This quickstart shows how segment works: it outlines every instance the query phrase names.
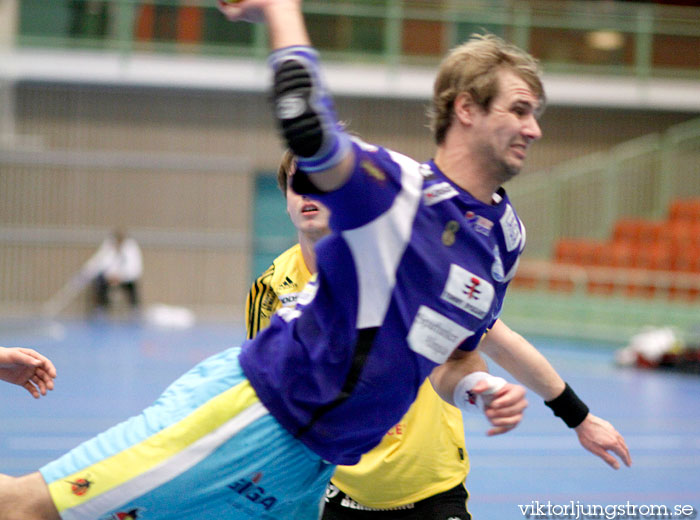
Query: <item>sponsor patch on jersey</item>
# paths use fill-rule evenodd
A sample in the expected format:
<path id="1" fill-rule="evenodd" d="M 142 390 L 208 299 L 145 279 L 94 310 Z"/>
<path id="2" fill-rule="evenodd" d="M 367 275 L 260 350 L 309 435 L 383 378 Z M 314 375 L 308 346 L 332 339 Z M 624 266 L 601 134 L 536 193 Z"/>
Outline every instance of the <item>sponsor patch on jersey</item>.
<path id="1" fill-rule="evenodd" d="M 340 489 L 331 483 L 328 483 L 326 490 L 325 497 L 325 501 L 327 502 L 328 500 L 337 496 L 340 494 Z"/>
<path id="2" fill-rule="evenodd" d="M 278 290 L 291 289 L 296 289 L 297 287 L 297 283 L 292 280 L 289 276 L 285 276 L 285 279 L 280 283 L 279 288 Z"/>
<path id="3" fill-rule="evenodd" d="M 120 511 L 113 513 L 106 517 L 102 517 L 102 520 L 136 520 L 141 518 L 141 512 L 144 511 L 144 508 L 137 507 L 128 510 Z"/>
<path id="4" fill-rule="evenodd" d="M 522 238 L 521 228 L 514 211 L 510 205 L 507 205 L 503 216 L 500 220 L 500 222 L 505 238 L 506 247 L 509 252 L 515 250 L 521 242 Z"/>
<path id="5" fill-rule="evenodd" d="M 278 497 L 265 490 L 264 488 L 258 485 L 263 477 L 263 473 L 259 472 L 246 478 L 242 478 L 227 486 L 234 494 L 247 500 L 251 504 L 267 511 L 273 509 L 278 502 Z"/>
<path id="6" fill-rule="evenodd" d="M 473 226 L 476 231 L 481 234 L 488 237 L 493 227 L 493 222 L 486 218 L 482 216 L 475 214 L 472 210 L 465 213 L 465 217 Z"/>
<path id="7" fill-rule="evenodd" d="M 66 481 L 71 487 L 71 491 L 74 495 L 78 496 L 82 496 L 88 493 L 93 483 L 88 474 L 85 478 L 79 478 L 73 481 Z"/>
<path id="8" fill-rule="evenodd" d="M 297 309 L 290 307 L 282 307 L 276 311 L 276 315 L 277 315 L 287 322 L 291 322 L 292 320 L 296 319 L 301 315 L 301 311 Z"/>
<path id="9" fill-rule="evenodd" d="M 459 194 L 457 191 L 452 185 L 447 182 L 441 182 L 436 184 L 435 184 L 428 187 L 423 190 L 423 200 L 426 205 L 430 206 L 451 198 Z"/>
<path id="10" fill-rule="evenodd" d="M 513 279 L 517 271 L 518 265 L 519 267 L 520 257 L 518 257 L 515 262 L 514 264 L 504 278 L 504 281 L 509 281 Z"/>
<path id="11" fill-rule="evenodd" d="M 293 292 L 295 293 L 290 293 L 278 296 L 279 301 L 281 302 L 282 306 L 288 307 L 290 306 L 294 306 L 297 301 L 299 296 L 299 292 Z"/>
<path id="12" fill-rule="evenodd" d="M 261 302 L 261 312 L 265 315 L 269 316 L 276 303 L 276 295 L 270 292 L 268 292 L 263 296 L 263 300 Z"/>
<path id="13" fill-rule="evenodd" d="M 446 246 L 450 247 L 455 243 L 456 239 L 456 233 L 459 231 L 460 227 L 458 222 L 454 220 L 450 220 L 446 225 L 444 230 L 441 236 L 442 243 Z"/>
<path id="14" fill-rule="evenodd" d="M 480 319 L 485 318 L 489 311 L 493 301 L 495 293 L 493 286 L 490 282 L 455 264 L 451 264 L 450 271 L 441 298 L 444 300 L 473 315 Z"/>
<path id="15" fill-rule="evenodd" d="M 301 305 L 306 305 L 312 301 L 317 293 L 318 289 L 317 275 L 315 273 L 299 294 L 296 300 L 296 304 Z"/>
<path id="16" fill-rule="evenodd" d="M 438 364 L 444 363 L 455 349 L 467 338 L 475 333 L 463 327 L 448 318 L 426 306 L 420 306 L 409 331 L 407 339 L 410 348 L 415 352 Z"/>
<path id="17" fill-rule="evenodd" d="M 431 167 L 427 164 L 421 164 L 419 168 L 419 172 L 421 175 L 425 180 L 429 180 L 435 177 L 435 175 Z"/>
<path id="18" fill-rule="evenodd" d="M 494 261 L 492 265 L 491 274 L 494 280 L 498 282 L 503 282 L 505 278 L 504 265 L 501 258 L 500 250 L 498 245 L 494 245 L 493 253 L 494 255 Z"/>
<path id="19" fill-rule="evenodd" d="M 365 159 L 360 162 L 360 167 L 369 177 L 378 182 L 382 183 L 386 181 L 386 174 L 368 159 Z"/>

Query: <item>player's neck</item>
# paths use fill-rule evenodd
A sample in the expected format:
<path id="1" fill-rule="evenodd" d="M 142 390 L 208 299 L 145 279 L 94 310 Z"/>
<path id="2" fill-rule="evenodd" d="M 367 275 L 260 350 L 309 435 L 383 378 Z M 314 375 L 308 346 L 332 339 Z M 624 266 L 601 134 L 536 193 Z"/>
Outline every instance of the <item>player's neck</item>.
<path id="1" fill-rule="evenodd" d="M 492 204 L 493 193 L 499 188 L 499 183 L 492 178 L 486 169 L 481 167 L 478 159 L 473 156 L 467 147 L 440 145 L 436 151 L 434 162 L 449 179 L 477 199 L 487 204 Z"/>
<path id="2" fill-rule="evenodd" d="M 316 257 L 314 247 L 318 239 L 314 239 L 306 234 L 299 232 L 298 237 L 303 259 L 308 270 L 312 275 L 317 271 Z"/>

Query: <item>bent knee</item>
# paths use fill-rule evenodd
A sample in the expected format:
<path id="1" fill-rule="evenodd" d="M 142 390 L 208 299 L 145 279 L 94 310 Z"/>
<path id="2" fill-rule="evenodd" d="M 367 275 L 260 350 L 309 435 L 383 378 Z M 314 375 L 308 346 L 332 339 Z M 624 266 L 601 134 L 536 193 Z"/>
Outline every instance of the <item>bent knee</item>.
<path id="1" fill-rule="evenodd" d="M 13 477 L 5 475 L 0 475 L 0 520 L 60 520 L 60 516 L 54 505 L 49 493 L 48 487 L 39 472 L 19 477 Z"/>

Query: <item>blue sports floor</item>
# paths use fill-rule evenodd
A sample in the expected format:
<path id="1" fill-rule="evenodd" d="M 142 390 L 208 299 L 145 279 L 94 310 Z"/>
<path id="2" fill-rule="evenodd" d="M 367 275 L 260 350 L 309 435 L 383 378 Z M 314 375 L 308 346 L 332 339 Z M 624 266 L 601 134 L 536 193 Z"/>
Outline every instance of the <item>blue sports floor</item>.
<path id="1" fill-rule="evenodd" d="M 538 396 L 531 394 L 526 419 L 515 431 L 497 438 L 486 438 L 486 421 L 476 414 L 465 418 L 472 469 L 467 482 L 471 494 L 470 509 L 476 520 L 527 518 L 551 518 L 694 518 L 700 507 L 700 377 L 614 367 L 611 347 L 570 341 L 530 338 L 599 416 L 611 421 L 626 438 L 635 465 L 615 471 L 579 446 L 575 434 L 554 418 Z M 0 321 L 0 346 L 33 346 L 53 360 L 59 372 L 55 391 L 37 402 L 21 388 L 0 382 L 0 472 L 17 475 L 34 470 L 84 440 L 149 405 L 172 380 L 210 354 L 241 342 L 243 331 L 233 325 L 201 324 L 186 330 L 166 329 L 134 323 L 106 322 L 21 323 Z M 658 515 L 658 506 L 666 506 L 669 515 Z"/>

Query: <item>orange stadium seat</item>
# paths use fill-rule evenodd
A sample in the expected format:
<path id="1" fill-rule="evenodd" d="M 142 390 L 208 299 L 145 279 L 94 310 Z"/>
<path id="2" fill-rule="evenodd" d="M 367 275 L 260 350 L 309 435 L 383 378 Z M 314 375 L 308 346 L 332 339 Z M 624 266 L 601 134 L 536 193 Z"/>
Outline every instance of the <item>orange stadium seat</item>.
<path id="1" fill-rule="evenodd" d="M 153 39 L 153 28 L 155 17 L 155 9 L 153 5 L 145 4 L 139 7 L 136 19 L 134 33 L 137 40 L 149 40 Z"/>
<path id="2" fill-rule="evenodd" d="M 700 273 L 700 245 L 694 245 L 688 244 L 680 245 L 680 244 L 670 249 L 670 261 L 672 269 L 675 271 L 691 273 Z"/>
<path id="3" fill-rule="evenodd" d="M 662 234 L 663 224 L 659 222 L 650 220 L 634 218 L 625 218 L 617 221 L 614 227 L 613 236 L 614 241 L 626 240 L 643 241 L 652 241 L 657 240 Z"/>
<path id="4" fill-rule="evenodd" d="M 575 239 L 561 239 L 556 243 L 555 250 L 555 262 L 562 263 L 568 264 L 575 263 L 578 247 L 579 240 Z"/>
<path id="5" fill-rule="evenodd" d="M 700 220 L 700 198 L 692 198 L 690 199 L 677 199 L 672 202 L 669 209 L 669 219 L 673 221 L 682 220 Z"/>
<path id="6" fill-rule="evenodd" d="M 625 268 L 629 267 L 633 264 L 634 260 L 636 244 L 633 242 L 612 242 L 607 249 L 606 258 L 606 265 L 610 267 L 616 267 Z"/>
<path id="7" fill-rule="evenodd" d="M 202 8 L 196 7 L 189 7 L 181 6 L 178 11 L 177 26 L 177 40 L 182 42 L 193 43 L 198 42 L 202 39 L 203 16 Z"/>
<path id="8" fill-rule="evenodd" d="M 653 243 L 645 244 L 637 248 L 633 254 L 632 265 L 637 268 L 651 270 L 661 270 L 668 271 L 672 269 L 671 260 L 671 250 L 666 242 L 654 242 Z"/>
<path id="9" fill-rule="evenodd" d="M 682 220 L 678 220 L 674 221 L 670 221 L 664 228 L 663 237 L 671 242 L 674 246 L 683 245 L 700 245 L 700 221 Z"/>
<path id="10" fill-rule="evenodd" d="M 599 262 L 605 248 L 605 244 L 603 242 L 584 239 L 577 240 L 577 245 L 574 254 L 574 264 L 584 266 L 588 266 L 599 265 Z"/>

